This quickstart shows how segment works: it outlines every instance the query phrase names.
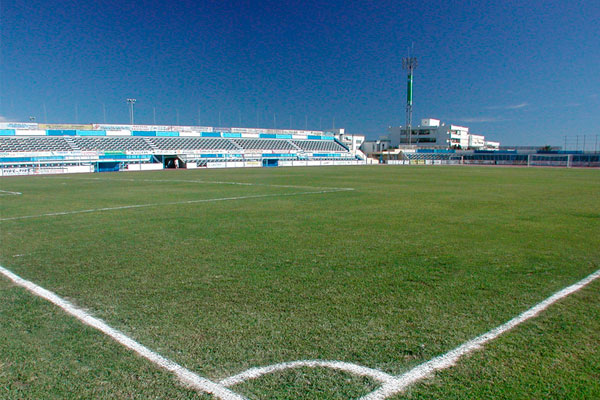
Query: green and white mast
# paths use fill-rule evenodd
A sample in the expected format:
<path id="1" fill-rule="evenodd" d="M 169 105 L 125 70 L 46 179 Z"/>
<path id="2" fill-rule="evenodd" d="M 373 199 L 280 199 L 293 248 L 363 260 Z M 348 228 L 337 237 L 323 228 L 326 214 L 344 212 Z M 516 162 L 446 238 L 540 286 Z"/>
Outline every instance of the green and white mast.
<path id="1" fill-rule="evenodd" d="M 407 144 L 412 144 L 412 134 L 411 130 L 412 126 L 412 116 L 413 94 L 413 73 L 417 66 L 417 57 L 411 57 L 409 51 L 409 56 L 402 59 L 402 68 L 408 72 L 407 85 L 407 92 L 406 115 L 406 122 Z"/>

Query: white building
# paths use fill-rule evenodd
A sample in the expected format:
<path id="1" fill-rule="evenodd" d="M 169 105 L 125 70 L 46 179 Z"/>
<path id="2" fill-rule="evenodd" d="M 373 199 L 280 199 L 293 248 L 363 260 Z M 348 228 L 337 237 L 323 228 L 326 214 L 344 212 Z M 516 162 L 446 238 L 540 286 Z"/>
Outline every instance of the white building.
<path id="1" fill-rule="evenodd" d="M 410 145 L 413 146 L 427 148 L 449 148 L 472 149 L 496 149 L 500 146 L 498 142 L 488 142 L 483 135 L 476 135 L 469 133 L 469 128 L 462 126 L 442 123 L 437 119 L 428 118 L 421 120 L 421 124 L 412 128 L 410 138 L 405 127 L 388 127 L 388 137 L 392 147 L 397 147 Z"/>
<path id="2" fill-rule="evenodd" d="M 358 155 L 362 157 L 363 155 L 360 149 L 362 145 L 365 141 L 365 135 L 350 134 L 346 133 L 344 128 L 340 128 L 338 129 L 333 129 L 332 131 L 336 139 L 341 143 L 348 148 L 353 155 Z"/>
<path id="3" fill-rule="evenodd" d="M 370 155 L 374 153 L 377 153 L 385 151 L 391 148 L 389 140 L 383 139 L 372 141 L 367 141 L 363 142 L 361 149 L 364 154 Z"/>

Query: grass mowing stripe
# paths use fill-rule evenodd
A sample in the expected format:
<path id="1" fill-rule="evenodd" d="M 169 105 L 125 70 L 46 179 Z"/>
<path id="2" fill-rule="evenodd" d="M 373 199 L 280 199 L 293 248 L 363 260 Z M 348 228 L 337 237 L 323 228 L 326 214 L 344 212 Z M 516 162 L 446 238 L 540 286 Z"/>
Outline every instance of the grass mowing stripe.
<path id="1" fill-rule="evenodd" d="M 63 299 L 54 293 L 18 276 L 0 265 L 0 272 L 14 283 L 26 289 L 32 293 L 56 305 L 85 324 L 98 330 L 124 346 L 150 361 L 160 367 L 173 373 L 186 385 L 200 391 L 212 394 L 223 400 L 245 400 L 245 398 L 233 392 L 221 385 L 200 376 L 172 361 L 156 353 L 108 325 L 103 321 L 91 315 L 67 301 Z"/>
<path id="2" fill-rule="evenodd" d="M 174 205 L 191 204 L 211 202 L 238 200 L 273 197 L 292 196 L 314 194 L 319 194 L 330 193 L 355 190 L 351 188 L 335 188 L 337 189 L 314 191 L 288 193 L 272 194 L 254 195 L 231 197 L 191 200 L 175 202 L 155 203 L 122 206 L 91 209 L 83 210 L 67 211 L 50 213 L 34 215 L 0 218 L 0 221 L 6 221 L 26 219 L 37 218 L 51 216 L 57 216 L 108 211 L 139 208 L 150 207 Z"/>
<path id="3" fill-rule="evenodd" d="M 384 384 L 381 388 L 361 398 L 361 400 L 375 400 L 384 399 L 390 396 L 398 393 L 415 383 L 430 376 L 436 371 L 448 368 L 454 365 L 461 357 L 470 353 L 504 333 L 514 328 L 520 324 L 536 316 L 557 301 L 581 289 L 593 281 L 600 277 L 600 269 L 575 284 L 561 290 L 509 321 L 483 334 L 440 356 L 434 358 L 399 376 L 392 382 Z"/>

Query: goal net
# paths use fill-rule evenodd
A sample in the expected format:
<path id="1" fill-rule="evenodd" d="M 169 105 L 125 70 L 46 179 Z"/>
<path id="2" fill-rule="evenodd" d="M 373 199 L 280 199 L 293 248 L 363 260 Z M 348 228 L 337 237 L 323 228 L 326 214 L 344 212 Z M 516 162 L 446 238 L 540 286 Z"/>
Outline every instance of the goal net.
<path id="1" fill-rule="evenodd" d="M 528 158 L 528 165 L 533 166 L 548 166 L 565 167 L 569 167 L 571 162 L 570 155 L 568 154 L 530 154 Z"/>

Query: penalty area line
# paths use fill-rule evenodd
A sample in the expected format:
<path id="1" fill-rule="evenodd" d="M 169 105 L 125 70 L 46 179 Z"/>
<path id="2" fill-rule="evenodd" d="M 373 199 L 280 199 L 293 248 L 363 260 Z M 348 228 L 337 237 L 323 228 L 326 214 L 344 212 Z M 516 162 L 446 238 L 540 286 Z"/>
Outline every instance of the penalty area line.
<path id="1" fill-rule="evenodd" d="M 55 216 L 59 216 L 77 214 L 120 210 L 141 208 L 163 206 L 191 204 L 204 203 L 223 201 L 241 200 L 250 199 L 255 199 L 271 197 L 277 197 L 296 196 L 314 194 L 323 194 L 355 190 L 350 188 L 346 189 L 337 189 L 288 193 L 269 194 L 216 198 L 192 200 L 174 202 L 154 203 L 131 205 L 80 210 L 58 212 L 41 214 L 2 218 L 0 218 L 0 221 L 6 221 L 26 219 Z"/>
<path id="2" fill-rule="evenodd" d="M 7 195 L 22 195 L 22 193 L 20 192 L 16 192 L 10 191 L 0 190 L 0 196 Z"/>
<path id="3" fill-rule="evenodd" d="M 159 367 L 172 373 L 186 386 L 202 392 L 211 394 L 223 400 L 246 400 L 246 398 L 234 392 L 220 384 L 204 378 L 169 359 L 158 354 L 117 330 L 111 327 L 100 319 L 93 316 L 52 292 L 30 281 L 24 279 L 5 268 L 0 265 L 0 273 L 6 277 L 15 284 L 44 299 L 52 303 L 60 308 L 68 314 L 76 318 L 83 323 L 103 333 L 111 338 L 118 343 L 131 350 Z"/>
<path id="4" fill-rule="evenodd" d="M 307 189 L 332 190 L 354 190 L 354 188 L 336 187 L 325 187 L 315 186 L 293 185 L 273 184 L 261 183 L 243 182 L 225 181 L 196 180 L 192 179 L 187 180 L 183 179 L 145 179 L 123 178 L 70 178 L 70 179 L 79 181 L 88 180 L 114 182 L 132 182 L 167 183 L 192 183 L 205 184 L 228 185 L 253 186 L 284 188 Z"/>

